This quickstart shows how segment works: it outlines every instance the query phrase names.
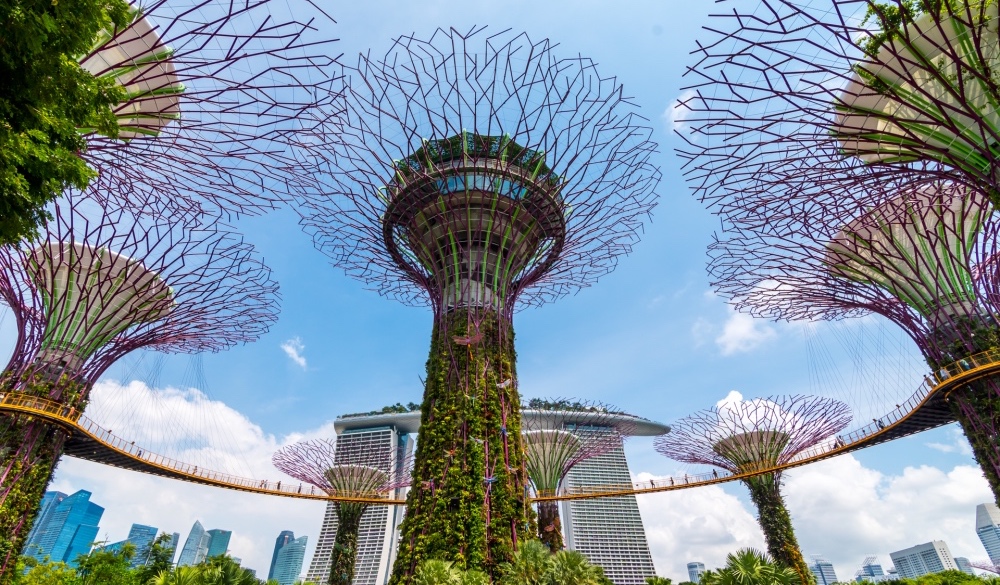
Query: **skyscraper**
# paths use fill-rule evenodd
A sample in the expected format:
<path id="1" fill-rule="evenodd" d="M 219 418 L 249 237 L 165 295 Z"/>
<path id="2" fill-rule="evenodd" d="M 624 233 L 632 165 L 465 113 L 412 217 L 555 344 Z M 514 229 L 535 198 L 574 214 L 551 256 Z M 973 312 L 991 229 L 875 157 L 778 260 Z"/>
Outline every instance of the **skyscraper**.
<path id="1" fill-rule="evenodd" d="M 210 558 L 223 555 L 227 552 L 232 533 L 231 531 L 216 529 L 206 531 L 209 536 L 209 542 L 206 554 L 206 558 Z"/>
<path id="2" fill-rule="evenodd" d="M 961 571 L 971 575 L 975 575 L 976 574 L 968 558 L 964 557 L 955 557 L 954 560 L 957 568 Z"/>
<path id="3" fill-rule="evenodd" d="M 946 543 L 942 541 L 933 541 L 891 553 L 890 556 L 900 578 L 914 578 L 927 574 L 941 572 L 947 570 L 958 570 L 957 566 Z"/>
<path id="4" fill-rule="evenodd" d="M 180 538 L 180 534 L 175 532 L 171 534 L 170 540 L 166 544 L 166 549 L 171 551 L 171 563 L 173 560 L 176 556 L 177 550 L 179 543 Z"/>
<path id="5" fill-rule="evenodd" d="M 878 582 L 887 580 L 887 576 L 875 555 L 870 555 L 863 560 L 861 568 L 855 573 L 855 580 L 859 582 L 863 581 Z"/>
<path id="6" fill-rule="evenodd" d="M 182 549 L 177 562 L 177 566 L 185 566 L 196 565 L 203 561 L 207 555 L 209 542 L 211 537 L 205 530 L 199 520 L 195 522 Z"/>
<path id="7" fill-rule="evenodd" d="M 644 585 L 646 577 L 654 576 L 655 572 L 635 496 L 626 496 L 562 502 L 561 514 L 567 547 L 585 554 L 592 563 L 599 565 L 616 585 Z M 336 462 L 381 466 L 387 461 L 396 466 L 413 450 L 413 442 L 408 436 L 419 431 L 420 411 L 394 414 L 347 415 L 334 421 L 338 437 Z M 388 580 L 398 542 L 398 527 L 404 511 L 403 507 L 371 506 L 362 517 L 358 542 L 358 554 L 353 585 L 384 585 Z M 631 479 L 623 447 L 619 446 L 609 452 L 579 464 L 567 476 L 567 485 L 593 485 L 602 483 L 631 484 Z M 328 575 L 330 554 L 336 536 L 337 520 L 335 508 L 330 504 L 327 509 L 314 554 L 306 576 L 306 581 L 325 582 Z M 667 426 L 637 418 L 629 422 L 637 425 L 634 434 L 650 436 L 666 432 Z M 567 428 L 572 432 L 601 432 L 593 427 Z M 525 410 L 522 417 L 529 417 L 540 411 Z M 408 490 L 400 489 L 395 497 L 404 498 Z"/>
<path id="8" fill-rule="evenodd" d="M 139 524 L 133 523 L 131 527 L 127 538 L 124 542 L 131 543 L 135 548 L 135 554 L 130 565 L 134 568 L 145 565 L 148 559 L 151 547 L 158 533 L 158 528 Z"/>
<path id="9" fill-rule="evenodd" d="M 294 532 L 286 530 L 279 532 L 279 535 L 276 539 L 271 561 L 267 577 L 269 581 L 273 577 L 279 551 L 286 545 L 294 539 Z"/>
<path id="10" fill-rule="evenodd" d="M 297 539 L 293 538 L 276 551 L 276 555 L 269 574 L 269 579 L 274 579 L 281 585 L 293 585 L 296 581 L 301 572 L 307 543 L 307 536 L 303 536 Z"/>
<path id="11" fill-rule="evenodd" d="M 813 562 L 809 564 L 809 568 L 816 578 L 817 585 L 831 585 L 838 581 L 833 565 L 830 562 L 819 556 L 812 556 Z"/>
<path id="12" fill-rule="evenodd" d="M 361 464 L 386 469 L 402 464 L 403 459 L 412 453 L 413 443 L 409 436 L 418 430 L 421 412 L 410 413 L 347 417 L 338 418 L 335 422 L 337 437 L 336 463 L 341 464 Z M 395 556 L 396 540 L 403 512 L 403 506 L 394 507 L 372 505 L 362 515 L 358 536 L 358 548 L 353 585 L 382 585 L 387 583 Z M 329 564 L 337 528 L 337 514 L 333 503 L 328 505 L 314 554 L 305 580 L 320 583 L 326 582 L 329 572 Z M 397 491 L 396 497 L 403 498 L 408 490 L 402 489 Z"/>
<path id="13" fill-rule="evenodd" d="M 1000 564 L 1000 508 L 995 504 L 991 502 L 981 504 L 976 507 L 976 531 L 991 561 L 995 564 Z"/>
<path id="14" fill-rule="evenodd" d="M 705 567 L 704 563 L 698 562 L 688 562 L 687 567 L 689 581 L 695 583 L 699 583 L 702 575 L 705 571 Z"/>
<path id="15" fill-rule="evenodd" d="M 26 541 L 25 554 L 33 554 L 33 551 L 38 545 L 37 539 L 43 527 L 47 526 L 48 518 L 57 505 L 65 499 L 67 495 L 61 492 L 53 491 L 49 491 L 44 494 L 41 502 L 39 511 Z"/>
<path id="16" fill-rule="evenodd" d="M 79 491 L 56 502 L 63 495 L 58 492 L 49 492 L 56 494 L 49 501 L 44 519 L 40 515 L 39 520 L 45 520 L 32 528 L 34 539 L 28 543 L 27 553 L 40 560 L 47 556 L 54 561 L 64 561 L 75 568 L 77 556 L 89 553 L 99 529 L 98 525 L 105 509 L 89 501 L 92 493 L 83 489 Z"/>

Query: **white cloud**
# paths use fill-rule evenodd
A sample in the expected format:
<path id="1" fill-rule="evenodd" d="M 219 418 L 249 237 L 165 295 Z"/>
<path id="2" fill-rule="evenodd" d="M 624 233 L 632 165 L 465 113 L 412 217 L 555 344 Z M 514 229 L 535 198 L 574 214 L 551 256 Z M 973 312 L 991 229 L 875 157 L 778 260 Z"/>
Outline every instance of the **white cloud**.
<path id="1" fill-rule="evenodd" d="M 693 90 L 689 89 L 684 91 L 674 100 L 670 104 L 663 114 L 664 119 L 668 121 L 672 130 L 679 132 L 684 131 L 688 125 L 686 121 L 693 113 L 692 109 L 693 101 L 698 94 Z"/>
<path id="2" fill-rule="evenodd" d="M 730 355 L 750 351 L 775 337 L 776 333 L 774 329 L 763 322 L 743 313 L 732 312 L 725 323 L 721 334 L 714 340 L 723 355 Z"/>
<path id="3" fill-rule="evenodd" d="M 184 540 L 196 519 L 206 527 L 233 530 L 230 553 L 243 559 L 245 565 L 266 576 L 275 539 L 281 530 L 293 530 L 297 536 L 309 535 L 309 546 L 303 570 L 308 568 L 325 509 L 324 503 L 250 494 L 203 486 L 131 472 L 64 457 L 50 489 L 71 493 L 81 488 L 93 492 L 92 501 L 106 508 L 98 538 L 113 541 L 125 539 L 132 522 L 156 526 L 162 531 L 178 532 Z M 195 389 L 151 389 L 139 381 L 126 385 L 104 380 L 95 386 L 86 414 L 98 424 L 150 451 L 210 469 L 256 478 L 298 482 L 276 470 L 270 462 L 271 455 L 282 446 L 305 439 L 334 436 L 332 421 L 312 430 L 280 437 L 267 433 L 241 413 Z"/>
<path id="4" fill-rule="evenodd" d="M 303 354 L 305 347 L 300 338 L 296 337 L 282 343 L 280 347 L 292 361 L 305 370 L 307 366 L 307 361 Z"/>
<path id="5" fill-rule="evenodd" d="M 863 466 L 852 454 L 786 472 L 784 494 L 804 555 L 822 555 L 834 564 L 839 580 L 850 581 L 865 556 L 876 553 L 885 568 L 891 566 L 889 552 L 932 540 L 945 540 L 955 556 L 982 558 L 985 552 L 974 531 L 975 505 L 993 500 L 987 484 L 978 467 L 961 465 L 947 471 L 927 466 L 905 468 L 900 475 L 889 475 Z M 678 581 L 686 580 L 686 562 L 702 561 L 710 568 L 722 565 L 726 554 L 746 546 L 764 547 L 763 537 L 755 521 L 756 512 L 749 503 L 728 493 L 717 485 L 639 497 L 638 501 L 658 573 Z M 636 479 L 652 480 L 651 474 L 641 473 Z M 736 483 L 728 491 L 746 491 Z"/>
<path id="6" fill-rule="evenodd" d="M 946 443 L 934 442 L 925 443 L 928 447 L 946 453 L 956 453 L 972 457 L 972 448 L 960 427 L 954 427 L 949 429 L 950 441 Z"/>

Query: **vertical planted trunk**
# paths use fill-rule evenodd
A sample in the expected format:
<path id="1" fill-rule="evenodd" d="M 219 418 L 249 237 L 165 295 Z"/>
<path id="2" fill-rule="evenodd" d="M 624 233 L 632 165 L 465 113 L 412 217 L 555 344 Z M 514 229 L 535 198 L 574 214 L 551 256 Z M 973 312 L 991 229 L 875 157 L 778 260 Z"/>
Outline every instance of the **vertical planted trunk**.
<path id="1" fill-rule="evenodd" d="M 539 538 L 543 543 L 547 545 L 552 552 L 557 552 L 564 548 L 564 544 L 561 531 L 561 522 L 558 507 L 558 502 L 554 501 L 546 501 L 538 503 L 538 532 Z"/>
<path id="2" fill-rule="evenodd" d="M 455 309 L 438 318 L 433 332 L 422 411 L 421 432 L 416 451 L 412 487 L 407 499 L 406 517 L 401 526 L 401 538 L 391 584 L 408 584 L 420 563 L 431 558 L 452 561 L 458 568 L 482 570 L 498 578 L 503 564 L 511 560 L 518 538 L 528 537 L 528 525 L 520 423 L 520 404 L 515 381 L 513 341 L 509 322 L 504 326 L 495 312 Z"/>
<path id="3" fill-rule="evenodd" d="M 814 583 L 814 578 L 805 561 L 797 541 L 789 514 L 780 491 L 780 474 L 766 473 L 743 481 L 749 489 L 751 497 L 758 510 L 758 522 L 764 534 L 769 554 L 777 564 L 794 570 L 798 575 L 803 585 Z"/>
<path id="4" fill-rule="evenodd" d="M 357 555 L 357 545 L 360 520 L 368 505 L 355 503 L 337 503 L 337 509 L 338 523 L 336 537 L 331 555 L 330 570 L 327 581 L 328 585 L 349 585 L 353 582 Z"/>

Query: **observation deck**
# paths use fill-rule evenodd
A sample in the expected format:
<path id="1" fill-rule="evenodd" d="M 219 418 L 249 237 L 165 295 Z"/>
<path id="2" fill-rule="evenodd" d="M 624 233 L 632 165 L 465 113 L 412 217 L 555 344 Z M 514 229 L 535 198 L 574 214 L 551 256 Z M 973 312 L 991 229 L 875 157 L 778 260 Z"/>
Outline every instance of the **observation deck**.
<path id="1" fill-rule="evenodd" d="M 907 436 L 954 422 L 947 400 L 950 393 L 984 377 L 1000 374 L 1000 347 L 968 357 L 927 376 L 912 396 L 886 415 L 852 431 L 838 435 L 828 443 L 800 453 L 787 463 L 737 474 L 721 471 L 684 475 L 621 485 L 608 484 L 575 488 L 561 493 L 538 495 L 533 501 L 573 500 L 660 492 L 723 483 L 804 465 Z M 403 500 L 373 497 L 365 498 L 331 495 L 296 484 L 240 477 L 205 469 L 146 451 L 140 446 L 112 434 L 81 414 L 50 400 L 13 393 L 0 393 L 0 413 L 27 415 L 43 419 L 69 432 L 65 455 L 134 471 L 216 487 L 275 496 L 391 505 L 404 504 Z M 402 432 L 419 430 L 420 412 L 408 412 L 341 418 L 334 422 L 336 431 L 394 425 Z M 643 419 L 635 433 L 648 436 L 662 434 L 668 426 Z M 544 411 L 527 410 L 523 416 L 544 416 Z M 585 420 L 587 413 L 581 412 L 581 421 Z"/>

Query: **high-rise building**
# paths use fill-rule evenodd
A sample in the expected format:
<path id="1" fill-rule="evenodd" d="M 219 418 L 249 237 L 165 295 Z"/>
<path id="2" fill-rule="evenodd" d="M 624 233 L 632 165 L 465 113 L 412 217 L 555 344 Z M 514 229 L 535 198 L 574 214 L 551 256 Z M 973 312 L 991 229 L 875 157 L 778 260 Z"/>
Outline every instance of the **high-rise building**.
<path id="1" fill-rule="evenodd" d="M 334 422 L 337 439 L 336 463 L 366 465 L 388 470 L 402 464 L 404 459 L 412 453 L 413 445 L 410 435 L 417 432 L 420 420 L 420 412 L 339 418 Z M 371 505 L 362 515 L 358 536 L 358 548 L 353 585 L 384 585 L 388 580 L 394 559 L 399 526 L 404 511 L 402 506 L 381 506 Z M 337 531 L 336 504 L 330 503 L 327 508 L 315 551 L 306 576 L 307 581 L 325 583 L 329 573 L 329 563 Z M 403 498 L 408 490 L 404 488 L 396 491 L 396 497 Z"/>
<path id="2" fill-rule="evenodd" d="M 882 581 L 887 580 L 887 576 L 875 555 L 871 555 L 865 558 L 860 569 L 855 574 L 855 579 L 857 582 L 866 581 L 878 583 Z"/>
<path id="3" fill-rule="evenodd" d="M 698 562 L 688 562 L 687 567 L 689 581 L 695 583 L 699 583 L 702 575 L 705 571 L 705 567 L 704 563 Z"/>
<path id="4" fill-rule="evenodd" d="M 67 494 L 55 491 L 47 491 L 43 496 L 38 514 L 36 516 L 34 523 L 26 541 L 25 554 L 34 554 L 33 549 L 38 547 L 37 538 L 42 528 L 47 526 L 48 518 L 57 505 L 67 497 Z"/>
<path id="5" fill-rule="evenodd" d="M 607 577 L 616 585 L 644 585 L 647 577 L 656 576 L 638 507 L 634 495 L 574 501 L 561 503 L 561 516 L 567 548 L 581 552 L 593 563 L 602 567 Z M 413 442 L 408 436 L 418 432 L 421 414 L 417 412 L 350 416 L 336 419 L 337 445 L 336 463 L 380 466 L 397 465 L 412 451 Z M 388 580 L 394 560 L 403 507 L 371 506 L 362 517 L 359 531 L 357 560 L 353 585 L 384 585 Z M 577 465 L 567 477 L 567 485 L 630 484 L 631 478 L 623 447 L 619 446 L 609 452 Z M 306 580 L 324 583 L 329 571 L 329 561 L 336 534 L 337 521 L 335 505 L 329 503 Z M 653 436 L 666 432 L 668 427 L 651 421 L 629 417 L 636 434 Z M 570 432 L 601 432 L 601 428 L 569 426 Z M 526 410 L 523 416 L 544 416 L 543 412 Z M 397 491 L 396 497 L 404 498 L 407 488 Z"/>
<path id="6" fill-rule="evenodd" d="M 199 520 L 195 521 L 182 549 L 177 562 L 177 566 L 187 566 L 196 565 L 202 562 L 207 556 L 209 542 L 211 537 L 205 530 Z"/>
<path id="7" fill-rule="evenodd" d="M 284 530 L 279 533 L 279 535 L 276 539 L 271 562 L 270 564 L 267 578 L 269 580 L 273 578 L 274 571 L 279 551 L 286 545 L 295 538 L 293 531 Z"/>
<path id="8" fill-rule="evenodd" d="M 281 585 L 292 585 L 297 581 L 302 569 L 308 537 L 303 536 L 297 539 L 292 538 L 278 550 L 269 575 L 269 579 L 274 579 Z"/>
<path id="9" fill-rule="evenodd" d="M 206 554 L 206 558 L 210 558 L 223 555 L 227 552 L 232 533 L 231 531 L 216 529 L 206 531 L 209 536 L 209 542 Z"/>
<path id="10" fill-rule="evenodd" d="M 65 496 L 57 492 L 48 502 L 50 509 L 46 511 L 44 521 L 33 527 L 34 539 L 28 543 L 26 552 L 39 560 L 48 557 L 54 561 L 63 561 L 75 568 L 77 556 L 89 553 L 99 529 L 98 525 L 105 509 L 89 501 L 92 493 L 82 489 L 69 496 Z"/>
<path id="11" fill-rule="evenodd" d="M 971 575 L 976 575 L 976 574 L 968 558 L 964 557 L 955 557 L 954 560 L 957 568 L 961 571 Z"/>
<path id="12" fill-rule="evenodd" d="M 155 540 L 158 533 L 158 528 L 150 526 L 132 523 L 127 539 L 124 541 L 133 545 L 135 549 L 135 555 L 130 565 L 134 568 L 145 565 L 148 559 L 152 545 Z"/>
<path id="13" fill-rule="evenodd" d="M 1000 508 L 994 503 L 990 502 L 981 504 L 976 507 L 976 531 L 991 561 L 995 564 L 1000 564 Z"/>
<path id="14" fill-rule="evenodd" d="M 171 552 L 171 563 L 176 556 L 177 549 L 179 544 L 180 534 L 175 532 L 171 534 L 170 539 L 165 545 L 165 548 Z"/>
<path id="15" fill-rule="evenodd" d="M 831 585 L 838 581 L 833 565 L 830 562 L 819 556 L 813 556 L 809 568 L 816 578 L 817 585 Z"/>
<path id="16" fill-rule="evenodd" d="M 946 543 L 942 541 L 933 541 L 891 553 L 890 556 L 900 578 L 915 578 L 922 575 L 941 572 L 947 570 L 958 570 L 957 566 Z"/>

